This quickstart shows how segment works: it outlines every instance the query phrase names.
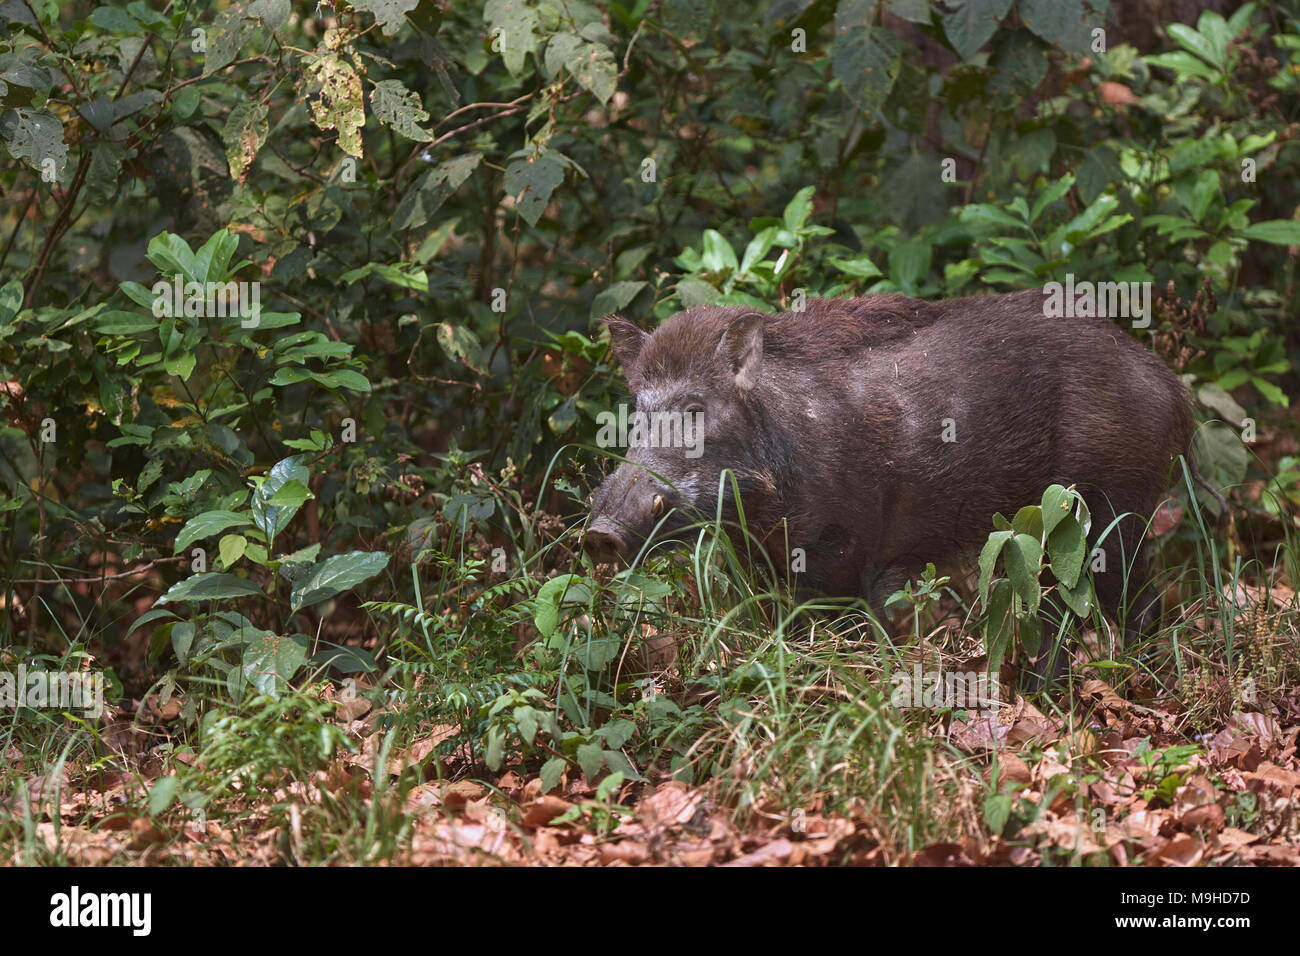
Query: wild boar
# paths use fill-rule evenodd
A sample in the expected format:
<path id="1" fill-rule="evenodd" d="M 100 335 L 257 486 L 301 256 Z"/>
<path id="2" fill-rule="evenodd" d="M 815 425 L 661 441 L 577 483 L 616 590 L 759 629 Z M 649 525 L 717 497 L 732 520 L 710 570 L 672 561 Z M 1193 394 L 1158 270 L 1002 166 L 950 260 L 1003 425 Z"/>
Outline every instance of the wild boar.
<path id="1" fill-rule="evenodd" d="M 804 312 L 767 315 L 736 307 L 697 307 L 678 313 L 650 334 L 615 316 L 606 323 L 640 415 L 675 413 L 703 422 L 696 444 L 634 441 L 624 462 L 595 490 L 584 546 L 597 561 L 633 559 L 656 527 L 661 537 L 699 518 L 714 518 L 724 468 L 734 473 L 747 526 L 783 574 L 797 548 L 807 568 L 790 577 L 798 587 L 828 595 L 865 597 L 879 619 L 886 598 L 930 562 L 953 571 L 970 567 L 992 528 L 994 512 L 1010 516 L 1052 484 L 1077 485 L 1091 509 L 1093 540 L 1119 515 L 1131 513 L 1104 542 L 1106 572 L 1096 574 L 1099 601 L 1118 620 L 1126 568 L 1144 568 L 1138 553 L 1146 520 L 1161 501 L 1175 457 L 1187 452 L 1193 426 L 1190 395 L 1176 376 L 1111 319 L 1044 317 L 1044 292 L 1028 291 L 928 303 L 895 294 L 843 300 L 810 300 Z M 1157 609 L 1150 587 L 1127 618 L 1129 634 L 1147 629 Z M 738 510 L 728 481 L 723 489 L 723 516 L 734 523 Z"/>

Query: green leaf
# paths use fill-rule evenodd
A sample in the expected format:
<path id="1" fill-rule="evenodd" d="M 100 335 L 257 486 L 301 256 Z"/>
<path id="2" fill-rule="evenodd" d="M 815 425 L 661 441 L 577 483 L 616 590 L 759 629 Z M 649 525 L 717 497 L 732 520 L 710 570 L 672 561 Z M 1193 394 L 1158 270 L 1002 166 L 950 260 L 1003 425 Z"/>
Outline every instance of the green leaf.
<path id="1" fill-rule="evenodd" d="M 241 662 L 241 671 L 248 683 L 261 693 L 277 699 L 308 658 L 309 639 L 302 635 L 280 635 L 267 631 L 257 631 L 248 640 L 244 647 Z"/>
<path id="2" fill-rule="evenodd" d="M 172 603 L 180 601 L 197 602 L 251 596 L 265 596 L 261 588 L 251 581 L 231 574 L 210 572 L 193 575 L 175 584 L 154 603 L 157 604 Z"/>
<path id="3" fill-rule="evenodd" d="M 192 281 L 203 281 L 196 273 L 195 255 L 186 241 L 177 235 L 164 231 L 154 236 L 150 241 L 146 250 L 147 258 L 165 275 L 180 275 L 185 279 Z M 152 300 L 146 304 L 152 306 Z"/>
<path id="4" fill-rule="evenodd" d="M 154 608 L 143 615 L 134 622 L 128 630 L 125 636 L 129 637 L 133 633 L 139 628 L 148 623 L 161 619 L 173 619 L 177 616 L 171 611 L 164 608 Z"/>
<path id="5" fill-rule="evenodd" d="M 1209 40 L 1191 27 L 1181 23 L 1173 23 L 1166 26 L 1167 33 L 1172 37 L 1186 50 L 1196 55 L 1212 65 L 1220 67 L 1224 65 L 1222 55 Z"/>
<path id="6" fill-rule="evenodd" d="M 268 475 L 253 491 L 251 506 L 253 521 L 264 533 L 269 543 L 285 529 L 298 509 L 297 506 L 272 504 L 272 500 L 278 491 L 290 481 L 296 481 L 305 486 L 310 485 L 310 471 L 302 461 L 301 456 L 292 456 L 276 463 Z"/>
<path id="7" fill-rule="evenodd" d="M 174 774 L 160 777 L 154 781 L 150 788 L 148 800 L 148 811 L 151 817 L 156 817 L 160 815 L 170 806 L 179 790 L 180 786 L 180 777 Z M 97 12 L 107 8 L 99 8 Z"/>
<path id="8" fill-rule="evenodd" d="M 1172 70 L 1179 75 L 1180 79 L 1192 76 L 1210 80 L 1218 79 L 1219 73 L 1196 57 L 1184 52 L 1179 51 L 1151 56 L 1144 57 L 1146 63 Z"/>
<path id="9" fill-rule="evenodd" d="M 1072 174 L 1067 174 L 1059 180 L 1041 192 L 1033 204 L 1029 217 L 1029 222 L 1036 222 L 1044 209 L 1064 196 L 1074 184 L 1076 177 Z"/>
<path id="10" fill-rule="evenodd" d="M 625 308 L 647 284 L 645 281 L 621 281 L 613 284 L 596 295 L 592 303 L 590 314 L 592 318 L 600 318 Z"/>
<path id="11" fill-rule="evenodd" d="M 172 627 L 170 636 L 172 646 L 180 666 L 184 667 L 188 662 L 196 634 L 196 627 L 192 622 L 182 621 L 177 623 Z"/>
<path id="12" fill-rule="evenodd" d="M 236 59 L 241 48 L 257 31 L 257 23 L 249 18 L 247 10 L 240 4 L 232 4 L 217 13 L 212 27 L 208 30 L 206 54 L 204 58 L 204 73 L 209 74 L 224 68 Z"/>
<path id="13" fill-rule="evenodd" d="M 13 279 L 0 288 L 0 327 L 8 326 L 17 315 L 22 306 L 23 298 L 23 288 L 21 280 Z"/>
<path id="14" fill-rule="evenodd" d="M 1069 491 L 1059 484 L 1052 484 L 1044 491 L 1041 501 L 1042 532 L 1050 536 L 1053 529 L 1065 518 L 1071 515 L 1074 501 L 1073 497 Z"/>
<path id="15" fill-rule="evenodd" d="M 950 0 L 945 6 L 954 11 L 941 15 L 945 34 L 962 61 L 969 60 L 992 36 L 1011 7 L 1011 0 Z"/>
<path id="16" fill-rule="evenodd" d="M 1027 616 L 1018 618 L 1018 631 L 1021 643 L 1030 659 L 1037 658 L 1042 647 L 1043 635 L 1043 626 L 1042 619 L 1035 613 L 1030 612 Z"/>
<path id="17" fill-rule="evenodd" d="M 1009 228 L 1024 232 L 1029 228 L 1025 222 L 1003 211 L 995 206 L 987 204 L 970 204 L 962 208 L 959 219 L 963 224 L 987 226 L 991 229 Z"/>
<path id="18" fill-rule="evenodd" d="M 831 55 L 831 61 L 835 76 L 839 78 L 850 101 L 859 108 L 870 113 L 878 113 L 890 93 L 901 67 L 901 48 L 898 40 L 885 28 L 856 25 L 843 29 L 839 29 L 840 18 L 837 12 L 837 31 Z"/>
<path id="19" fill-rule="evenodd" d="M 419 142 L 427 142 L 433 139 L 432 133 L 418 125 L 429 119 L 429 113 L 423 109 L 422 102 L 416 93 L 408 89 L 399 80 L 384 80 L 377 83 L 371 93 L 371 105 L 374 113 L 380 121 L 408 139 Z"/>
<path id="20" fill-rule="evenodd" d="M 680 280 L 675 287 L 677 295 L 683 306 L 689 308 L 699 305 L 705 305 L 712 304 L 718 300 L 720 294 L 716 288 L 703 280 L 694 277 L 688 276 Z"/>
<path id="21" fill-rule="evenodd" d="M 1032 32 L 1052 47 L 1076 54 L 1086 54 L 1090 51 L 1091 29 L 1105 26 L 1102 16 L 1093 12 L 1082 0 L 1019 0 L 1019 17 Z"/>
<path id="22" fill-rule="evenodd" d="M 553 757 L 544 763 L 540 771 L 540 776 L 543 794 L 550 793 L 559 785 L 563 774 L 568 765 L 566 760 L 561 757 Z"/>
<path id="23" fill-rule="evenodd" d="M 482 159 L 482 154 L 475 152 L 453 158 L 425 172 L 414 186 L 405 193 L 398 205 L 393 217 L 394 228 L 401 230 L 418 228 L 428 221 L 451 195 L 459 188 L 478 166 Z"/>
<path id="24" fill-rule="evenodd" d="M 1241 235 L 1248 239 L 1279 245 L 1300 245 L 1300 222 L 1289 220 L 1271 220 L 1253 223 L 1242 230 Z"/>
<path id="25" fill-rule="evenodd" d="M 1074 587 L 1068 587 L 1062 583 L 1058 583 L 1058 592 L 1069 609 L 1081 619 L 1085 619 L 1091 614 L 1093 590 L 1090 579 L 1084 574 Z"/>
<path id="26" fill-rule="evenodd" d="M 1008 576 L 1017 594 L 1032 612 L 1037 609 L 1040 596 L 1040 590 L 1038 577 L 1042 554 L 1042 547 L 1038 538 L 1017 532 L 1012 538 L 1010 545 L 1003 551 L 1004 563 Z"/>
<path id="27" fill-rule="evenodd" d="M 592 93 L 604 105 L 615 92 L 618 72 L 617 64 L 609 48 L 600 42 L 589 42 L 577 35 L 568 33 L 554 35 L 548 42 L 543 65 L 549 75 L 556 76 L 561 65 L 576 79 L 580 86 Z"/>
<path id="28" fill-rule="evenodd" d="M 988 615 L 985 622 L 984 633 L 989 673 L 996 675 L 999 671 L 1009 638 L 1014 631 L 1013 599 L 1014 591 L 1010 582 L 1005 579 L 999 579 L 993 587 L 988 603 Z"/>
<path id="29" fill-rule="evenodd" d="M 373 14 L 385 36 L 394 36 L 405 22 L 406 15 L 415 10 L 420 0 L 350 0 L 350 6 L 358 10 Z"/>
<path id="30" fill-rule="evenodd" d="M 59 118 L 48 110 L 22 107 L 0 112 L 0 138 L 14 158 L 27 162 L 38 174 L 42 172 L 46 160 L 52 160 L 54 174 L 59 182 L 63 181 L 66 165 L 67 147 L 64 143 L 64 130 Z"/>
<path id="31" fill-rule="evenodd" d="M 729 242 L 717 230 L 705 229 L 702 235 L 703 250 L 702 255 L 702 261 L 705 268 L 712 273 L 727 269 L 734 271 L 738 270 L 739 264 L 734 251 Z"/>
<path id="32" fill-rule="evenodd" d="M 482 359 L 482 347 L 471 329 L 461 324 L 454 325 L 449 322 L 442 322 L 436 328 L 436 339 L 443 350 L 452 361 L 463 363 L 475 371 L 480 371 L 478 366 Z"/>
<path id="33" fill-rule="evenodd" d="M 1012 801 L 1010 796 L 1005 794 L 990 794 L 985 800 L 983 810 L 986 824 L 993 835 L 998 836 L 1002 834 L 1010 817 Z"/>
<path id="34" fill-rule="evenodd" d="M 219 543 L 219 555 L 223 568 L 230 569 L 244 554 L 248 545 L 248 540 L 243 535 L 229 534 L 222 537 Z"/>
<path id="35" fill-rule="evenodd" d="M 1012 527 L 1014 531 L 1041 540 L 1044 532 L 1044 521 L 1041 506 L 1025 506 L 1020 509 L 1012 520 Z"/>
<path id="36" fill-rule="evenodd" d="M 391 556 L 385 552 L 370 552 L 355 551 L 331 557 L 313 566 L 294 583 L 291 594 L 291 609 L 295 612 L 303 607 L 317 604 L 334 597 L 379 574 L 387 567 Z"/>
<path id="37" fill-rule="evenodd" d="M 324 642 L 326 646 L 311 657 L 310 664 L 331 666 L 342 674 L 375 673 L 380 669 L 371 653 L 363 648 L 351 646 L 343 646 Z"/>
<path id="38" fill-rule="evenodd" d="M 517 159 L 508 166 L 504 178 L 504 186 L 507 194 L 515 198 L 517 212 L 531 226 L 535 226 L 543 213 L 555 188 L 562 182 L 564 169 L 560 162 L 546 152 L 534 157 Z"/>
<path id="39" fill-rule="evenodd" d="M 516 76 L 522 71 L 526 55 L 534 51 L 537 41 L 538 11 L 523 0 L 487 0 L 484 10 L 484 19 L 489 27 L 489 35 L 497 38 L 505 65 L 510 74 Z"/>
<path id="40" fill-rule="evenodd" d="M 1085 535 L 1079 523 L 1073 516 L 1068 515 L 1053 528 L 1047 538 L 1047 546 L 1052 572 L 1060 583 L 1067 587 L 1074 587 L 1078 582 L 1086 559 L 1089 553 Z"/>
<path id="41" fill-rule="evenodd" d="M 1267 400 L 1283 407 L 1287 407 L 1289 403 L 1288 397 L 1283 390 L 1273 383 L 1253 375 L 1250 380 L 1255 387 Z"/>
<path id="42" fill-rule="evenodd" d="M 856 278 L 867 279 L 880 278 L 882 274 L 879 268 L 866 256 L 860 256 L 851 260 L 847 260 L 831 257 L 830 263 L 845 273 Z"/>
<path id="43" fill-rule="evenodd" d="M 587 743 L 579 746 L 577 750 L 577 760 L 584 775 L 589 783 L 595 782 L 605 764 L 605 751 L 599 744 Z"/>
<path id="44" fill-rule="evenodd" d="M 550 637 L 557 629 L 559 621 L 559 607 L 563 604 L 571 604 L 586 605 L 591 598 L 591 589 L 584 577 L 573 574 L 561 574 L 547 581 L 539 590 L 534 602 L 534 622 L 543 637 Z"/>
<path id="45" fill-rule="evenodd" d="M 998 557 L 1004 546 L 1011 538 L 1014 532 L 1008 529 L 996 531 L 990 534 L 986 543 L 982 549 L 978 562 L 980 571 L 979 584 L 979 592 L 982 600 L 987 603 L 990 585 Z"/>
<path id="46" fill-rule="evenodd" d="M 173 554 L 178 554 L 186 550 L 189 545 L 196 541 L 211 537 L 230 528 L 248 526 L 251 522 L 249 515 L 220 510 L 214 510 L 203 513 L 192 518 L 183 526 L 176 539 Z"/>
<path id="47" fill-rule="evenodd" d="M 783 220 L 786 228 L 792 233 L 797 233 L 805 224 L 812 211 L 815 192 L 815 186 L 808 186 L 799 190 L 786 206 L 783 212 Z"/>

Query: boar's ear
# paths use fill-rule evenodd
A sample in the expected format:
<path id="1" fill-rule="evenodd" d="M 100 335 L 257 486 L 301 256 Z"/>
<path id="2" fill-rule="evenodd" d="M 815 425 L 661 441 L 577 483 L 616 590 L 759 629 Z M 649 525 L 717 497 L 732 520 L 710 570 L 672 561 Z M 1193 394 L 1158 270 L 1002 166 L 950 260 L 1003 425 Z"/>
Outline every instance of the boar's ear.
<path id="1" fill-rule="evenodd" d="M 742 315 L 731 321 L 721 338 L 716 353 L 734 377 L 736 384 L 742 391 L 751 388 L 757 383 L 763 356 L 764 317 L 761 313 L 751 312 Z"/>
<path id="2" fill-rule="evenodd" d="M 612 350 L 626 372 L 635 363 L 649 335 L 628 321 L 616 316 L 611 316 L 605 321 L 611 336 Z"/>

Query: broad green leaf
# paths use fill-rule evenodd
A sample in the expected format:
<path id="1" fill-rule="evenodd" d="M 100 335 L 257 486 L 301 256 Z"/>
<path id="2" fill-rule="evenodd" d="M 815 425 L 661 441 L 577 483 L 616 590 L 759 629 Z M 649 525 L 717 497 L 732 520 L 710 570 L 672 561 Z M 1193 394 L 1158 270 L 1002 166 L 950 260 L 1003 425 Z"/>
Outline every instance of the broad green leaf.
<path id="1" fill-rule="evenodd" d="M 25 162 L 40 174 L 45 171 L 47 159 L 52 163 L 51 168 L 60 184 L 64 181 L 67 154 L 62 123 L 56 115 L 48 110 L 20 107 L 0 113 L 0 139 L 14 158 Z"/>
<path id="2" fill-rule="evenodd" d="M 1068 587 L 1063 584 L 1058 584 L 1058 592 L 1069 609 L 1077 616 L 1082 619 L 1086 619 L 1091 613 L 1093 604 L 1093 593 L 1090 579 L 1084 574 L 1074 587 Z"/>
<path id="3" fill-rule="evenodd" d="M 548 154 L 544 153 L 536 156 L 516 159 L 507 167 L 504 179 L 505 193 L 515 198 L 517 212 L 531 227 L 536 225 L 547 205 L 554 190 L 563 180 L 564 167 L 559 161 Z"/>
<path id="4" fill-rule="evenodd" d="M 1058 484 L 1052 484 L 1044 491 L 1041 501 L 1041 507 L 1042 529 L 1044 534 L 1050 535 L 1053 529 L 1065 518 L 1072 514 L 1074 498 L 1067 489 Z"/>
<path id="5" fill-rule="evenodd" d="M 1018 533 L 1013 536 L 1009 545 L 1003 550 L 1004 566 L 1018 596 L 1033 611 L 1037 609 L 1040 596 L 1040 588 L 1038 576 L 1041 562 L 1042 551 L 1040 540 L 1034 536 Z"/>
<path id="6" fill-rule="evenodd" d="M 526 56 L 534 51 L 537 41 L 538 11 L 523 0 L 487 0 L 484 10 L 484 19 L 489 27 L 489 35 L 494 38 L 508 71 L 515 76 L 521 73 Z"/>
<path id="7" fill-rule="evenodd" d="M 1042 619 L 1035 613 L 1031 613 L 1017 620 L 1017 628 L 1021 643 L 1030 659 L 1037 658 L 1043 642 L 1043 626 Z"/>
<path id="8" fill-rule="evenodd" d="M 1271 220 L 1253 223 L 1245 228 L 1241 233 L 1245 238 L 1280 245 L 1300 245 L 1300 222 L 1289 220 Z"/>
<path id="9" fill-rule="evenodd" d="M 407 15 L 416 9 L 420 0 L 350 0 L 350 7 L 373 14 L 382 31 L 385 36 L 394 36 L 404 24 Z"/>
<path id="10" fill-rule="evenodd" d="M 307 659 L 309 648 L 308 638 L 302 635 L 280 635 L 267 631 L 258 631 L 248 638 L 243 650 L 240 670 L 247 682 L 262 694 L 278 699 Z"/>
<path id="11" fill-rule="evenodd" d="M 393 227 L 400 230 L 418 228 L 428 221 L 451 195 L 457 190 L 479 165 L 482 159 L 482 153 L 473 152 L 449 160 L 425 172 L 413 187 L 407 190 L 398 205 L 393 217 Z"/>
<path id="12" fill-rule="evenodd" d="M 944 6 L 953 11 L 941 15 L 945 34 L 960 58 L 964 61 L 969 59 L 992 37 L 1000 22 L 1007 14 L 1011 6 L 1011 0 L 952 0 Z"/>
<path id="13" fill-rule="evenodd" d="M 812 211 L 815 192 L 815 187 L 809 185 L 799 190 L 786 206 L 783 212 L 783 222 L 788 231 L 795 233 L 803 227 Z"/>
<path id="14" fill-rule="evenodd" d="M 1081 0 L 1019 0 L 1019 14 L 1022 21 L 1030 30 L 1052 47 L 1076 54 L 1086 54 L 1090 51 L 1091 29 L 1105 26 L 1103 16 L 1095 13 Z"/>
<path id="15" fill-rule="evenodd" d="M 251 506 L 253 521 L 264 533 L 269 543 L 285 529 L 297 511 L 297 506 L 272 504 L 272 500 L 278 491 L 290 481 L 296 481 L 305 486 L 310 485 L 310 472 L 299 456 L 292 456 L 276 463 L 266 478 L 260 482 L 253 492 Z"/>
<path id="16" fill-rule="evenodd" d="M 334 597 L 379 574 L 387 567 L 391 556 L 385 552 L 370 552 L 354 551 L 331 557 L 311 567 L 305 575 L 295 581 L 291 594 L 291 608 L 294 612 L 304 607 L 317 604 Z"/>
<path id="17" fill-rule="evenodd" d="M 604 749 L 598 744 L 589 743 L 580 745 L 577 750 L 577 761 L 588 783 L 594 783 L 605 764 L 605 758 Z"/>
<path id="18" fill-rule="evenodd" d="M 264 596 L 263 590 L 250 580 L 225 573 L 207 572 L 192 576 L 175 584 L 155 602 L 156 604 L 173 603 L 181 601 L 195 602 L 252 596 Z"/>
<path id="19" fill-rule="evenodd" d="M 219 554 L 223 568 L 229 569 L 243 556 L 247 548 L 248 540 L 243 535 L 235 534 L 227 534 L 222 537 L 219 543 Z"/>
<path id="20" fill-rule="evenodd" d="M 596 295 L 593 300 L 590 312 L 591 317 L 600 318 L 625 308 L 647 284 L 645 281 L 621 281 L 613 284 Z"/>
<path id="21" fill-rule="evenodd" d="M 1047 538 L 1047 548 L 1052 572 L 1060 583 L 1067 587 L 1074 587 L 1078 582 L 1089 551 L 1082 527 L 1072 515 L 1068 515 L 1053 528 Z"/>
<path id="22" fill-rule="evenodd" d="M 1014 589 L 1007 579 L 999 579 L 993 587 L 987 603 L 988 613 L 984 627 L 985 645 L 988 662 L 988 671 L 995 676 L 999 671 L 1009 638 L 1014 632 L 1014 623 L 1013 607 Z"/>
<path id="23" fill-rule="evenodd" d="M 174 774 L 157 778 L 150 787 L 148 801 L 148 812 L 153 818 L 161 815 L 172 803 L 180 788 L 180 777 Z M 107 8 L 98 8 L 102 10 Z"/>
<path id="24" fill-rule="evenodd" d="M 878 113 L 887 98 L 900 71 L 901 49 L 899 42 L 890 32 L 882 27 L 869 27 L 860 25 L 837 30 L 831 54 L 831 63 L 836 77 L 840 80 L 849 99 L 856 107 L 870 113 Z"/>
<path id="25" fill-rule="evenodd" d="M 1037 539 L 1041 540 L 1044 530 L 1044 521 L 1041 506 L 1025 506 L 1020 509 L 1012 520 L 1012 527 L 1015 532 L 1028 535 Z"/>
<path id="26" fill-rule="evenodd" d="M 568 765 L 566 760 L 561 757 L 553 757 L 544 763 L 540 771 L 540 776 L 543 794 L 550 793 L 558 786 Z"/>
<path id="27" fill-rule="evenodd" d="M 1009 529 L 992 532 L 982 549 L 979 559 L 980 576 L 979 581 L 979 591 L 981 600 L 987 602 L 989 593 L 989 587 L 994 571 L 997 559 L 1004 546 L 1011 538 L 1014 532 Z"/>
<path id="28" fill-rule="evenodd" d="M 126 634 L 127 638 L 139 628 L 148 623 L 162 619 L 173 619 L 177 617 L 173 612 L 165 608 L 154 608 L 147 612 L 135 621 L 128 630 Z"/>
<path id="29" fill-rule="evenodd" d="M 367 673 L 375 673 L 380 669 L 372 654 L 364 648 L 338 645 L 324 642 L 325 646 L 310 658 L 310 663 L 318 665 L 329 665 L 344 674 Z"/>

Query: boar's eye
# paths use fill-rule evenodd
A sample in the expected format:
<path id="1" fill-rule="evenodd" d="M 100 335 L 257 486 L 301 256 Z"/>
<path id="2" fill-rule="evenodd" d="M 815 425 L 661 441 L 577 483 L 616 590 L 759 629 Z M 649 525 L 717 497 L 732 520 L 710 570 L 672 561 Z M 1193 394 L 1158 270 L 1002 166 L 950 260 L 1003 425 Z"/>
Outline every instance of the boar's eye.
<path id="1" fill-rule="evenodd" d="M 683 410 L 685 414 L 690 415 L 697 414 L 702 414 L 706 411 L 703 403 L 697 400 L 693 400 L 688 402 Z"/>

